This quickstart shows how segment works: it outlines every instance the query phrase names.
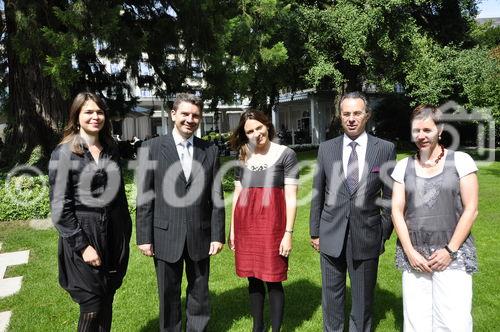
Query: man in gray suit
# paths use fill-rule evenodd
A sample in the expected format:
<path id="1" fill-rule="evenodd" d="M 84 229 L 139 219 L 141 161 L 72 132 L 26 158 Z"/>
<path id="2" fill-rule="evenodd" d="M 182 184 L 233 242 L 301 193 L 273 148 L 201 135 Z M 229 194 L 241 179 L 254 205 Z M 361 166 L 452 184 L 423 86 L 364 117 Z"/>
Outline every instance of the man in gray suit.
<path id="1" fill-rule="evenodd" d="M 384 250 L 384 243 L 390 236 L 392 229 L 390 206 L 380 207 L 377 200 L 381 198 L 390 199 L 392 190 L 381 181 L 380 172 L 386 162 L 395 160 L 396 153 L 394 144 L 367 134 L 365 128 L 370 116 L 366 98 L 361 92 L 353 92 L 342 96 L 340 103 L 340 114 L 344 135 L 332 139 L 320 144 L 317 160 L 317 167 L 313 184 L 313 198 L 311 203 L 310 226 L 311 246 L 320 252 L 322 278 L 322 302 L 324 331 L 344 331 L 344 311 L 346 287 L 346 272 L 348 272 L 351 283 L 352 304 L 349 323 L 349 331 L 370 331 L 372 323 L 372 306 L 378 266 L 378 257 Z"/>
<path id="2" fill-rule="evenodd" d="M 205 331 L 210 316 L 208 283 L 210 266 L 209 257 L 218 253 L 222 249 L 225 237 L 225 217 L 221 185 L 220 181 L 215 180 L 219 169 L 218 148 L 194 136 L 202 118 L 203 101 L 199 98 L 189 94 L 181 94 L 175 99 L 171 115 L 174 125 L 172 132 L 145 142 L 139 156 L 137 211 L 137 243 L 140 250 L 144 255 L 154 257 L 160 301 L 160 314 L 159 319 L 161 331 L 182 331 L 181 294 L 181 285 L 184 262 L 188 281 L 186 301 L 187 331 Z"/>

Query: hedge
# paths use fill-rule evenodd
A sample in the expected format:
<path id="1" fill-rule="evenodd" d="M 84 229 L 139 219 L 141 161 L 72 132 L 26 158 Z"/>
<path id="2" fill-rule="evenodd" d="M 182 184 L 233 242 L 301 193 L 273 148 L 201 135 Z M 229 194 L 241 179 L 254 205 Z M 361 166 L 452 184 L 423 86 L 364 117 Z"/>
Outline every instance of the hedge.
<path id="1" fill-rule="evenodd" d="M 0 221 L 13 220 L 22 220 L 48 218 L 50 210 L 48 192 L 48 175 L 29 176 L 23 175 L 21 176 L 13 177 L 9 179 L 5 176 L 0 176 Z"/>
<path id="2" fill-rule="evenodd" d="M 25 175 L 13 177 L 6 181 L 8 176 L 0 174 L 0 221 L 40 219 L 48 218 L 50 215 L 50 207 L 48 195 L 49 191 L 48 184 L 48 175 L 41 175 L 29 176 Z M 135 208 L 136 189 L 133 170 L 124 170 L 125 189 L 130 213 L 135 214 L 136 206 Z M 229 171 L 225 175 L 222 182 L 224 192 L 230 192 L 234 190 L 234 176 L 233 171 Z M 308 151 L 315 150 L 317 146 L 309 144 L 289 146 L 297 152 Z M 235 156 L 228 156 L 220 158 L 222 163 L 226 162 L 230 160 L 234 160 Z"/>
<path id="3" fill-rule="evenodd" d="M 24 175 L 10 178 L 8 181 L 6 175 L 0 175 L 0 221 L 43 219 L 50 217 L 50 209 L 48 179 L 47 175 L 28 176 Z M 134 171 L 124 170 L 125 188 L 130 214 L 135 214 L 136 206 L 136 186 L 134 180 Z M 223 181 L 224 190 L 232 191 L 234 187 L 232 171 L 228 173 L 225 177 Z"/>

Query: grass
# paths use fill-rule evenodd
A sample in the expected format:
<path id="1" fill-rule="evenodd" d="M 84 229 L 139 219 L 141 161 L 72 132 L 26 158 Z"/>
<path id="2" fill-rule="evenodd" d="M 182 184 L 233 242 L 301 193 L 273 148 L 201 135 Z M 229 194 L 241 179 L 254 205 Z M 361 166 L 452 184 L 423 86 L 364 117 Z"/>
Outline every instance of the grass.
<path id="1" fill-rule="evenodd" d="M 30 249 L 30 259 L 28 264 L 8 268 L 6 277 L 23 276 L 22 290 L 17 294 L 0 300 L 0 312 L 9 310 L 13 312 L 10 331 L 76 331 L 78 307 L 59 286 L 57 280 L 57 234 L 55 230 L 32 230 L 26 222 L 1 222 L 0 227 L 0 242 L 4 243 L 2 252 Z M 480 272 L 474 275 L 474 292 L 473 313 L 475 331 L 497 331 L 500 327 L 500 284 L 499 280 L 500 270 L 499 258 L 500 244 L 498 232 L 500 221 L 498 190 L 500 183 L 500 161 L 479 170 L 480 189 L 480 213 L 473 230 L 478 251 Z M 289 280 L 285 282 L 286 304 L 283 331 L 322 331 L 321 294 L 321 275 L 319 265 L 319 255 L 309 247 L 308 227 L 309 205 L 307 204 L 298 210 L 297 220 L 294 235 L 294 250 L 290 260 Z M 133 234 L 130 262 L 127 276 L 115 299 L 113 331 L 158 331 L 158 304 L 155 273 L 152 261 L 137 252 Z M 212 314 L 209 331 L 247 331 L 252 330 L 248 307 L 247 282 L 235 276 L 233 254 L 225 247 L 222 253 L 212 258 L 210 283 Z M 381 256 L 374 309 L 374 324 L 376 331 L 401 331 L 402 325 L 401 273 L 394 268 L 395 234 L 387 244 L 386 253 Z M 300 188 L 299 197 L 307 200 L 310 195 L 311 181 L 310 177 Z M 315 152 L 306 152 L 299 155 L 301 160 L 314 160 Z M 303 180 L 312 172 L 310 168 L 303 171 Z M 229 223 L 229 207 L 227 213 Z"/>

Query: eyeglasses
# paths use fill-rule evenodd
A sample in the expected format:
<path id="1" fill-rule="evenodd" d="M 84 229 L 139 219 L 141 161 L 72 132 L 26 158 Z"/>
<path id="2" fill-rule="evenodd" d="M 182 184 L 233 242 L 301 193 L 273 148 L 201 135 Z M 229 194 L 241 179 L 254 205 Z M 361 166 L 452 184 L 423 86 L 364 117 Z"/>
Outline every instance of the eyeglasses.
<path id="1" fill-rule="evenodd" d="M 342 112 L 341 115 L 343 118 L 347 118 L 351 117 L 351 116 L 355 118 L 359 118 L 363 117 L 366 113 L 367 112 L 360 111 L 356 111 L 351 113 L 347 112 Z"/>

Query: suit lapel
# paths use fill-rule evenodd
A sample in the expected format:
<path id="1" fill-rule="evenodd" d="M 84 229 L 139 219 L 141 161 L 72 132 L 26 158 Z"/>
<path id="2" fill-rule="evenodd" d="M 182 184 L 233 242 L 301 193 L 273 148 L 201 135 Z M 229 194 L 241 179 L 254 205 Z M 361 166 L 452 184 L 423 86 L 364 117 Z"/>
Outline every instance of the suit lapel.
<path id="1" fill-rule="evenodd" d="M 168 133 L 167 135 L 163 136 L 161 152 L 163 156 L 167 162 L 166 164 L 167 170 L 171 167 L 175 167 L 175 173 L 173 174 L 178 174 L 184 182 L 187 182 L 182 167 L 172 134 Z"/>
<path id="2" fill-rule="evenodd" d="M 378 140 L 376 140 L 373 136 L 369 135 L 368 134 L 367 151 L 366 149 L 365 160 L 365 165 L 362 176 L 361 181 L 365 181 L 366 183 L 366 180 L 369 174 L 373 168 L 379 152 L 378 147 Z"/>
<path id="3" fill-rule="evenodd" d="M 359 191 L 367 185 L 367 181 L 369 174 L 373 168 L 379 152 L 377 146 L 378 142 L 372 135 L 368 135 L 367 145 L 366 149 L 365 158 L 365 162 L 362 175 L 357 189 L 355 190 L 353 194 L 357 193 Z"/>
<path id="4" fill-rule="evenodd" d="M 334 147 L 333 154 L 332 153 L 334 159 L 333 163 L 333 167 L 338 167 L 339 171 L 334 173 L 338 174 L 339 178 L 342 182 L 343 186 L 341 186 L 348 195 L 350 194 L 349 188 L 348 188 L 344 170 L 343 167 L 343 135 L 339 137 L 339 138 L 335 143 Z"/>
<path id="5" fill-rule="evenodd" d="M 193 161 L 191 173 L 187 183 L 189 183 L 200 173 L 202 166 L 202 165 L 206 158 L 206 151 L 203 149 L 199 138 L 195 137 L 193 137 Z"/>

